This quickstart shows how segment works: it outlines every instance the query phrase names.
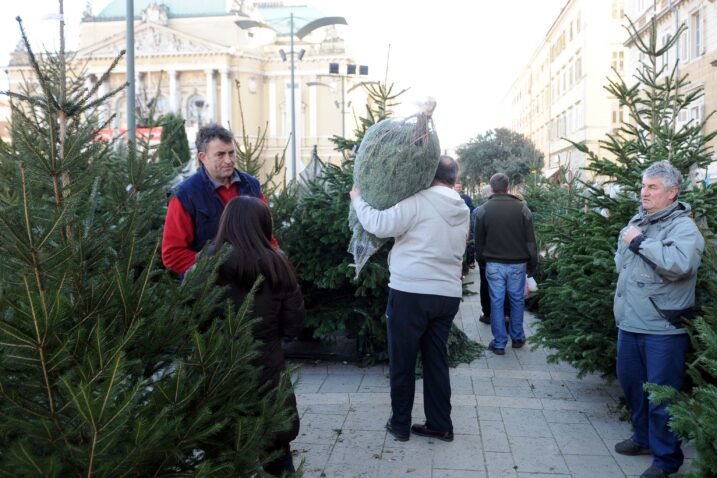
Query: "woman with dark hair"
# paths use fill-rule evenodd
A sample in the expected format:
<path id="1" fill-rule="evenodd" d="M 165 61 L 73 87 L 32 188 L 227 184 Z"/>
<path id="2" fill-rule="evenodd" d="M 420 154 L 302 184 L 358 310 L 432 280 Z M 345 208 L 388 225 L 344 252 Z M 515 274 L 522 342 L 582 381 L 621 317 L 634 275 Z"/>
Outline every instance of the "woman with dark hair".
<path id="1" fill-rule="evenodd" d="M 284 253 L 272 246 L 272 219 L 269 209 L 262 200 L 248 196 L 239 196 L 229 201 L 222 214 L 212 250 L 216 251 L 227 243 L 232 248 L 228 259 L 218 269 L 217 285 L 228 286 L 228 295 L 239 308 L 260 274 L 264 279 L 255 294 L 252 316 L 262 318 L 253 328 L 253 337 L 261 343 L 255 365 L 261 366 L 260 385 L 277 386 L 286 367 L 281 342 L 283 336 L 296 337 L 302 328 L 305 314 L 303 299 L 295 274 Z M 265 467 L 266 472 L 277 476 L 286 471 L 294 471 L 289 443 L 298 435 L 299 421 L 295 396 L 293 392 L 285 404 L 292 410 L 293 423 L 291 428 L 277 436 L 270 451 L 283 450 L 283 455 Z"/>

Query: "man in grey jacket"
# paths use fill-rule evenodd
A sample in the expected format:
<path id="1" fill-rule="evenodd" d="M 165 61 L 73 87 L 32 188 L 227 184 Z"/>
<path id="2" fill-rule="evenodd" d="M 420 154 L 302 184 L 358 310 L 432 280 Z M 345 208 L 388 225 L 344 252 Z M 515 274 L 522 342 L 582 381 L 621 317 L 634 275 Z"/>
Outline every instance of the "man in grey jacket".
<path id="1" fill-rule="evenodd" d="M 368 232 L 381 238 L 394 237 L 395 241 L 389 256 L 389 295 L 386 313 L 387 324 L 392 416 L 386 424 L 387 430 L 399 441 L 409 440 L 410 432 L 446 441 L 453 441 L 450 398 L 451 394 L 447 356 L 447 340 L 453 319 L 458 310 L 462 293 L 461 268 L 469 227 L 469 209 L 453 187 L 458 175 L 458 166 L 451 156 L 441 156 L 433 181 L 430 187 L 405 199 L 389 209 L 379 210 L 373 208 L 363 200 L 355 185 L 351 193 L 351 199 L 361 225 Z M 414 399 L 416 357 L 420 348 L 423 360 L 425 425 L 411 425 L 411 415 Z"/>
<path id="2" fill-rule="evenodd" d="M 688 337 L 682 323 L 693 316 L 697 275 L 705 242 L 690 215 L 690 205 L 676 200 L 682 185 L 681 173 L 667 161 L 660 161 L 647 168 L 643 174 L 640 210 L 620 233 L 615 260 L 619 275 L 614 301 L 614 313 L 618 329 L 617 374 L 632 412 L 633 436 L 615 445 L 615 452 L 627 455 L 653 454 L 653 462 L 640 478 L 663 478 L 678 471 L 684 460 L 679 438 L 669 430 L 666 406 L 652 404 L 643 388 L 645 383 L 670 386 L 679 390 L 683 382 L 685 355 L 688 345 Z"/>

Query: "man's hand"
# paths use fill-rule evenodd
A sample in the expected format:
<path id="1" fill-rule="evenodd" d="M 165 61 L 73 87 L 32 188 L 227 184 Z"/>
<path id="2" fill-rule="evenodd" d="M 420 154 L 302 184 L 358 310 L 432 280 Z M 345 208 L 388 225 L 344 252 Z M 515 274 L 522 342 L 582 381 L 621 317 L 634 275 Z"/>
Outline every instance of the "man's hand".
<path id="1" fill-rule="evenodd" d="M 358 187 L 354 184 L 351 191 L 350 192 L 350 197 L 352 202 L 357 198 L 361 196 L 360 189 L 359 191 Z"/>
<path id="2" fill-rule="evenodd" d="M 642 234 L 642 232 L 639 228 L 632 226 L 630 226 L 625 232 L 622 239 L 628 244 L 630 244 L 634 238 Z"/>

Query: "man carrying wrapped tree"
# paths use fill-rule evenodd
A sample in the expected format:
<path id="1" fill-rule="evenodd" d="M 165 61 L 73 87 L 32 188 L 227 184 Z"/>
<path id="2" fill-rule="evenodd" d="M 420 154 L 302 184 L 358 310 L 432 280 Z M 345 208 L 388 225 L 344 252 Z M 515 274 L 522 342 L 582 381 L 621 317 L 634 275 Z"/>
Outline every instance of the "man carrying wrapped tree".
<path id="1" fill-rule="evenodd" d="M 354 185 L 350 195 L 358 220 L 365 231 L 379 238 L 396 238 L 389 257 L 390 289 L 386 313 L 387 323 L 392 415 L 386 425 L 387 430 L 399 441 L 409 440 L 410 432 L 447 441 L 453 441 L 450 398 L 451 394 L 447 354 L 447 340 L 453 319 L 458 310 L 462 294 L 461 271 L 463 255 L 469 230 L 469 209 L 453 187 L 458 176 L 458 165 L 450 156 L 441 156 L 432 182 L 429 187 L 410 196 L 392 207 L 382 210 L 375 209 L 363 199 L 358 187 Z M 414 403 L 416 358 L 419 347 L 423 358 L 425 424 L 411 426 L 411 413 Z"/>

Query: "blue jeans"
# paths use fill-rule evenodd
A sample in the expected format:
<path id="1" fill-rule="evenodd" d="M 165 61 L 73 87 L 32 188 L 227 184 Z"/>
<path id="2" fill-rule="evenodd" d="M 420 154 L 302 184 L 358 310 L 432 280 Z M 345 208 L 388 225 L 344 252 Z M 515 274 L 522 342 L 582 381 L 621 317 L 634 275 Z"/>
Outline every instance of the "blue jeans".
<path id="1" fill-rule="evenodd" d="M 493 337 L 492 346 L 499 349 L 505 348 L 507 344 L 508 334 L 505 323 L 504 302 L 507 294 L 510 300 L 510 321 L 509 330 L 510 336 L 513 341 L 526 339 L 523 327 L 524 304 L 525 296 L 526 263 L 512 264 L 493 262 L 486 262 L 486 276 L 489 288 L 491 303 L 491 329 Z"/>
<path id="2" fill-rule="evenodd" d="M 668 424 L 670 418 L 665 405 L 658 406 L 648 400 L 648 395 L 643 388 L 645 383 L 671 386 L 679 390 L 683 384 L 685 356 L 689 340 L 687 334 L 669 335 L 658 335 L 631 333 L 619 330 L 617 348 L 617 375 L 632 412 L 632 423 L 634 430 L 632 440 L 644 447 L 649 447 L 653 456 L 653 465 L 668 473 L 675 473 L 680 467 L 684 460 L 679 437 L 670 431 Z"/>

